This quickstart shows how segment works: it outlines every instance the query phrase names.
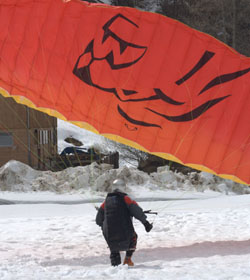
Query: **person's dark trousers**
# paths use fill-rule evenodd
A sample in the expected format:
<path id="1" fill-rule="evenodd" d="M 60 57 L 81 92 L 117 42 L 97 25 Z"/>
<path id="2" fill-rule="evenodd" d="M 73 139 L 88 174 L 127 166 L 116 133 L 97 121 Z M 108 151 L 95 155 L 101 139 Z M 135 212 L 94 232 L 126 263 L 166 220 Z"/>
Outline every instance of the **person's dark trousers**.
<path id="1" fill-rule="evenodd" d="M 111 252 L 110 257 L 112 267 L 113 266 L 117 266 L 121 264 L 121 257 L 119 252 Z"/>
<path id="2" fill-rule="evenodd" d="M 131 257 L 134 252 L 136 248 L 138 236 L 135 231 L 133 235 L 133 236 L 130 242 L 129 249 L 130 250 L 126 251 L 126 257 Z"/>

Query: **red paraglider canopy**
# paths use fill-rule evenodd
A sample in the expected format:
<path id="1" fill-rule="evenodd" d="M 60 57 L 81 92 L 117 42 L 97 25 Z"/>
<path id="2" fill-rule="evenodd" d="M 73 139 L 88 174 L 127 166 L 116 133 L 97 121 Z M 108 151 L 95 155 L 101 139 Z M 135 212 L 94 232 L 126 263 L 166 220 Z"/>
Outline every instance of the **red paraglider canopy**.
<path id="1" fill-rule="evenodd" d="M 2 95 L 13 97 L 16 101 L 68 121 L 117 141 L 192 167 L 214 173 L 241 183 L 250 184 L 250 60 L 214 38 L 191 28 L 175 20 L 160 15 L 126 7 L 115 7 L 73 0 L 66 3 L 61 0 L 0 0 L 0 91 Z"/>

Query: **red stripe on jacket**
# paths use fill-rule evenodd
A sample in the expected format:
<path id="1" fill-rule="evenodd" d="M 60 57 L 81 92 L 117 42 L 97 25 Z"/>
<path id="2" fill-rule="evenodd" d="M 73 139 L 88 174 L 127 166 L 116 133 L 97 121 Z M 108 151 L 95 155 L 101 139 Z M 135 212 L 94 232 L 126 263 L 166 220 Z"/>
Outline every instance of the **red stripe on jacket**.
<path id="1" fill-rule="evenodd" d="M 130 197 L 126 196 L 124 196 L 124 200 L 127 205 L 129 205 L 133 204 L 137 205 L 136 201 L 132 200 Z"/>

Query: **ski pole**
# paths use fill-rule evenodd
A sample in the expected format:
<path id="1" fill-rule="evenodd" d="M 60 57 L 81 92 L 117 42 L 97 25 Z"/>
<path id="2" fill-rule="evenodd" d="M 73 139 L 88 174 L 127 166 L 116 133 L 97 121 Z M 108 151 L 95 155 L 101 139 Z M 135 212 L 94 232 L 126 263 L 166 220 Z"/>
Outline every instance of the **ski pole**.
<path id="1" fill-rule="evenodd" d="M 142 211 L 146 214 L 153 214 L 158 215 L 158 212 L 156 212 L 149 210 L 144 210 L 146 211 Z"/>

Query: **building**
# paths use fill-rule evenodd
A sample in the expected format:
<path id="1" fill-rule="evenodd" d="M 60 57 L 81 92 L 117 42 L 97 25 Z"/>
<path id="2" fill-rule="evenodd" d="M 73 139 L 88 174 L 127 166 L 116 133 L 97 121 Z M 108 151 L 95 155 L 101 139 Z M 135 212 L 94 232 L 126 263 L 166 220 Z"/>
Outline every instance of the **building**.
<path id="1" fill-rule="evenodd" d="M 42 170 L 47 170 L 51 169 L 51 157 L 57 154 L 57 119 L 41 112 L 32 109 L 17 103 L 11 98 L 5 98 L 0 95 L 0 167 L 10 160 L 16 160 L 24 163 L 35 169 Z"/>

